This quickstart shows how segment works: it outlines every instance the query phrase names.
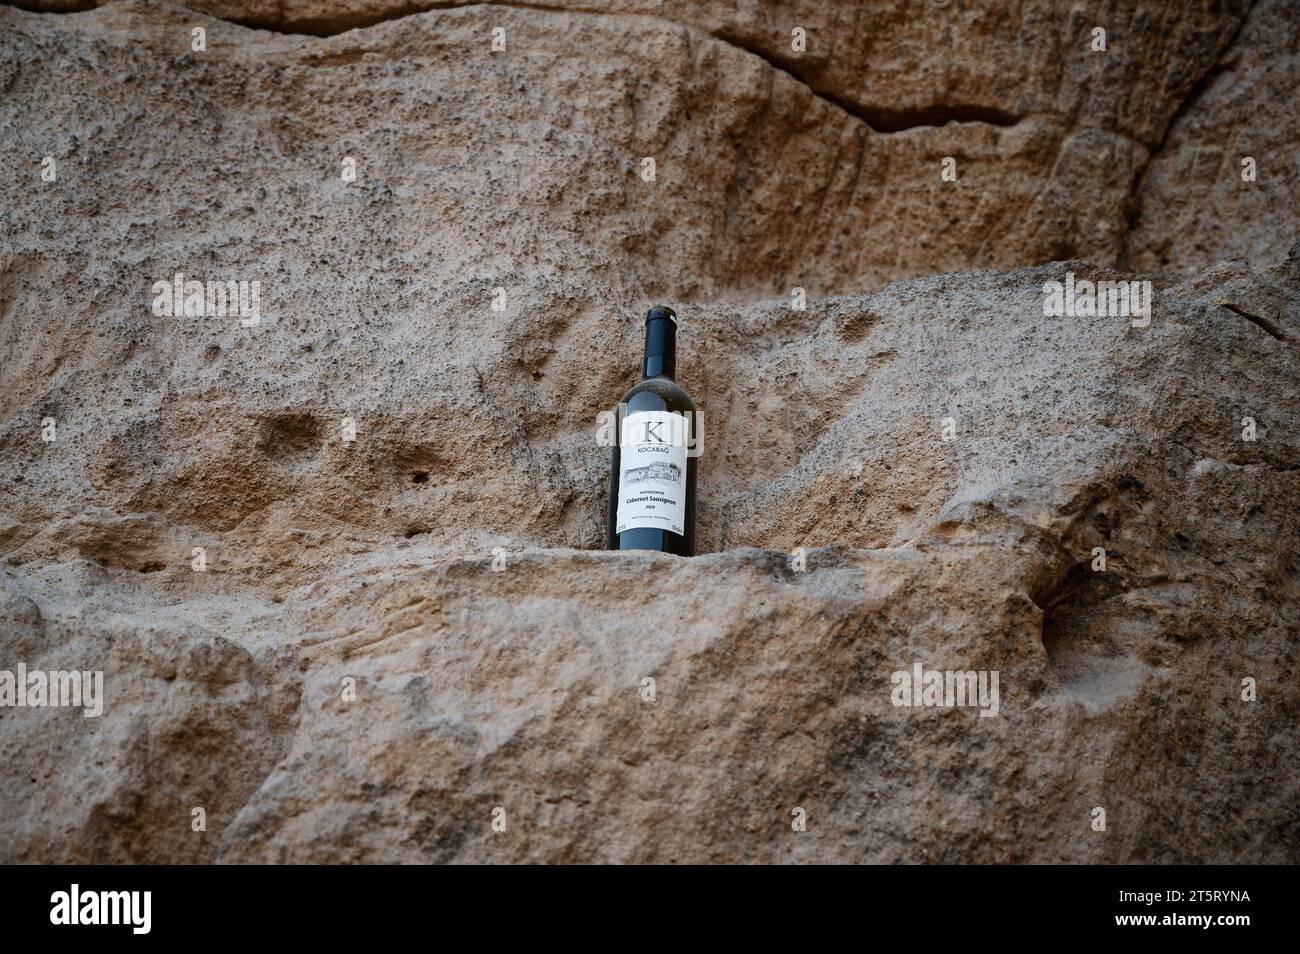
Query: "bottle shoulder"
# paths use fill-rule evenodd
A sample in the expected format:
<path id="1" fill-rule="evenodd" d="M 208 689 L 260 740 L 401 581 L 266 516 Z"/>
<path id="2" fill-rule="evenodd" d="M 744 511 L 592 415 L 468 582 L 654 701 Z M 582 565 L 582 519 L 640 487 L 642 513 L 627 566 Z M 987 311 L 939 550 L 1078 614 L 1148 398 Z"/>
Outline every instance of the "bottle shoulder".
<path id="1" fill-rule="evenodd" d="M 623 400 L 628 412 L 656 410 L 665 410 L 677 412 L 695 412 L 695 404 L 689 394 L 673 380 L 663 377 L 656 377 L 640 381 L 625 394 Z"/>

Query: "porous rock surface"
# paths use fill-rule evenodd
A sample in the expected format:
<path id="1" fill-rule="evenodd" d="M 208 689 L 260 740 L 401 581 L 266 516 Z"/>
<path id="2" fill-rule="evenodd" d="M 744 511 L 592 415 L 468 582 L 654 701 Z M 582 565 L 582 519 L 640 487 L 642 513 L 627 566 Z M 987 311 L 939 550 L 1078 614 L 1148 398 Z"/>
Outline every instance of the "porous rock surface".
<path id="1" fill-rule="evenodd" d="M 1296 116 L 1263 106 L 1274 89 L 1295 97 L 1294 4 L 1157 4 L 1108 16 L 1108 53 L 1089 51 L 1090 5 L 1028 4 L 918 19 L 855 4 L 809 5 L 811 58 L 788 54 L 786 16 L 707 4 L 480 6 L 412 11 L 365 3 L 159 5 L 131 0 L 64 15 L 0 8 L 0 667 L 104 670 L 105 713 L 0 707 L 0 861 L 633 861 L 1250 862 L 1300 859 L 1297 764 L 1300 497 L 1300 260 L 1293 186 L 1282 169 Z M 608 451 L 596 442 L 597 418 L 635 380 L 644 307 L 661 299 L 681 312 L 679 377 L 705 412 L 697 558 L 600 551 Z M 998 671 L 999 714 L 893 706 L 891 674 L 920 662 L 930 669 Z M 261 318 L 157 316 L 152 285 L 174 276 L 260 282 Z M 1044 316 L 1044 284 L 1078 279 L 1151 281 L 1152 318 Z M 1233 149 L 1262 141 L 1257 182 L 1241 181 Z M 957 157 L 958 181 L 940 179 L 943 157 Z M 1223 161 L 1186 162 L 1201 143 Z"/>

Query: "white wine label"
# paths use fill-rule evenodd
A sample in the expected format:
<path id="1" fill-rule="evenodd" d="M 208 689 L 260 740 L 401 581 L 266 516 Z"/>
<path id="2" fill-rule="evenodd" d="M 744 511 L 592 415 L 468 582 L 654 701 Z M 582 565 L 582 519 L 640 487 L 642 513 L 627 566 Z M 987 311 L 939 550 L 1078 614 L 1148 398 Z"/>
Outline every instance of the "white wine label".
<path id="1" fill-rule="evenodd" d="M 684 415 L 663 411 L 630 413 L 624 417 L 620 445 L 620 469 L 616 532 L 637 528 L 657 528 L 684 535 L 689 421 Z"/>

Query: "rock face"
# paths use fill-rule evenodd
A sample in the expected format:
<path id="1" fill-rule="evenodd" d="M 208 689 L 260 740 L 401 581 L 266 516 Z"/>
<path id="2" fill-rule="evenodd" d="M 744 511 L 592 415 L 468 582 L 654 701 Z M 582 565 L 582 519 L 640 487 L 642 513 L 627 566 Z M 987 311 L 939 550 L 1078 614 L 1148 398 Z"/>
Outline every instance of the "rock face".
<path id="1" fill-rule="evenodd" d="M 1264 0 L 1253 9 L 1238 38 L 1188 101 L 1170 128 L 1159 154 L 1149 165 L 1137 192 L 1137 218 L 1126 244 L 1127 260 L 1134 268 L 1192 273 L 1227 257 L 1274 263 L 1281 261 L 1295 237 L 1300 201 L 1296 155 L 1300 154 L 1300 123 L 1274 118 L 1300 115 L 1300 8 L 1286 0 Z"/>
<path id="2" fill-rule="evenodd" d="M 1164 5 L 1094 17 L 1087 5 L 992 5 L 918 19 L 848 4 L 739 15 L 714 4 L 610 5 L 607 12 L 484 6 L 410 12 L 369 3 L 199 4 L 198 10 L 128 1 L 61 16 L 0 7 L 0 349 L 0 670 L 102 670 L 105 710 L 0 707 L 0 861 L 610 861 L 1275 862 L 1300 860 L 1297 661 L 1300 630 L 1300 250 L 1293 170 L 1297 17 L 1294 4 Z M 657 299 L 681 312 L 679 376 L 704 410 L 699 558 L 600 552 L 607 459 L 596 422 L 635 378 L 643 309 Z M 998 674 L 997 711 L 896 706 L 894 673 L 925 669 Z M 259 282 L 258 318 L 159 316 L 155 299 L 178 272 L 191 280 Z M 1046 288 L 1070 282 L 1149 281 L 1151 315 L 1045 315 Z M 788 51 L 789 16 L 809 23 L 807 58 Z M 1236 153 L 1250 149 L 1259 175 L 1244 182 Z M 1107 29 L 1107 51 L 1090 50 L 1093 20 Z"/>

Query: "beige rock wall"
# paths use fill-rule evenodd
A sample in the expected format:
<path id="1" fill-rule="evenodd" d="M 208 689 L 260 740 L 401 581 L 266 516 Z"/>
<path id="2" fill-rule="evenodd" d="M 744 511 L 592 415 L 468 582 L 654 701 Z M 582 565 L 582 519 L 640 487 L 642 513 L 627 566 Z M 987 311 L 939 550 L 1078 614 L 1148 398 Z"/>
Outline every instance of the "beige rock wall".
<path id="1" fill-rule="evenodd" d="M 1300 231 L 1300 124 L 1293 119 L 1300 113 L 1300 5 L 1282 0 L 1266 0 L 1255 5 L 1239 36 L 1208 75 L 1196 95 L 1187 100 L 1142 179 L 1137 195 L 1135 224 L 1127 239 L 1127 260 L 1133 268 L 1189 274 L 1226 258 L 1271 263 L 1281 262 Z"/>
<path id="2" fill-rule="evenodd" d="M 389 21 L 383 6 L 208 7 L 212 14 L 288 30 L 272 33 L 167 5 L 123 1 L 66 16 L 0 9 L 0 666 L 103 669 L 108 702 L 97 720 L 66 709 L 0 708 L 0 861 L 1296 861 L 1297 719 L 1300 252 L 1277 158 L 1295 138 L 1294 116 L 1263 104 L 1295 93 L 1291 7 L 1159 5 L 1107 14 L 1109 53 L 1082 52 L 1095 17 L 1084 7 L 945 7 L 920 20 L 881 6 L 809 6 L 810 57 L 786 56 L 784 15 L 687 4 L 590 12 L 493 6 L 433 10 Z M 680 377 L 706 413 L 697 559 L 600 553 L 607 453 L 594 439 L 596 419 L 635 380 L 644 307 L 661 299 L 682 313 Z M 1000 673 L 999 716 L 892 706 L 890 675 L 914 664 Z M 153 284 L 179 272 L 196 279 L 259 281 L 261 321 L 155 315 Z M 1043 316 L 1044 283 L 1079 279 L 1152 281 L 1152 319 Z M 1261 141 L 1257 191 L 1244 193 L 1230 155 Z M 1179 173 L 1199 142 L 1221 156 Z M 939 179 L 944 156 L 957 157 L 958 182 Z M 506 27 L 507 51 L 489 51 L 492 27 Z M 788 307 L 792 287 L 808 290 L 807 311 Z"/>
<path id="3" fill-rule="evenodd" d="M 617 2 L 591 5 L 459 5 L 338 0 L 276 3 L 196 0 L 189 7 L 219 18 L 295 33 L 334 34 L 396 18 L 417 35 L 439 36 L 453 62 L 415 62 L 419 83 L 442 83 L 453 70 L 461 95 L 433 107 L 439 113 L 493 118 L 483 133 L 501 148 L 501 129 L 531 130 L 542 120 L 561 129 L 590 108 L 603 149 L 588 153 L 580 131 L 578 157 L 551 139 L 517 156 L 540 172 L 561 161 L 586 178 L 604 158 L 620 181 L 607 187 L 616 196 L 626 190 L 628 164 L 652 155 L 662 167 L 653 199 L 659 218 L 647 224 L 661 235 L 666 219 L 690 231 L 693 244 L 676 234 L 673 241 L 724 282 L 777 295 L 795 284 L 825 292 L 878 286 L 894 278 L 974 267 L 1008 267 L 1078 257 L 1108 265 L 1122 264 L 1135 201 L 1133 189 L 1177 113 L 1243 26 L 1247 3 L 1066 4 L 1058 2 L 943 4 L 919 10 L 904 4 L 809 3 L 731 7 L 722 4 Z M 220 28 L 198 71 L 257 57 L 271 37 Z M 357 98 L 325 96 L 332 108 L 325 122 L 304 116 L 311 136 L 354 121 L 340 112 Z M 378 63 L 399 54 L 372 31 L 343 44 Z M 1256 200 L 1295 199 L 1275 164 Z M 187 28 L 155 31 L 160 54 L 189 49 Z M 509 55 L 486 57 L 494 27 L 507 31 Z M 418 28 L 408 14 L 428 7 L 447 10 Z M 203 18 L 154 6 L 159 15 L 198 25 Z M 1239 125 L 1272 128 L 1265 116 L 1252 120 L 1230 108 Z M 508 83 L 538 69 L 531 94 Z M 393 116 L 384 103 L 372 99 L 373 123 Z M 940 180 L 944 159 L 955 161 L 957 183 Z M 553 217 L 558 213 L 554 196 L 533 194 Z M 1294 7 L 1280 2 L 1275 19 L 1295 20 Z M 1216 168 L 1204 169 L 1198 184 L 1214 189 Z M 539 84 L 551 104 L 570 106 L 538 111 Z M 792 50 L 794 28 L 805 30 L 803 51 Z M 305 40 L 285 47 L 320 51 L 322 44 Z M 1105 31 L 1105 51 L 1094 50 L 1096 28 Z M 712 262 L 718 254 L 742 257 L 741 262 Z"/>

